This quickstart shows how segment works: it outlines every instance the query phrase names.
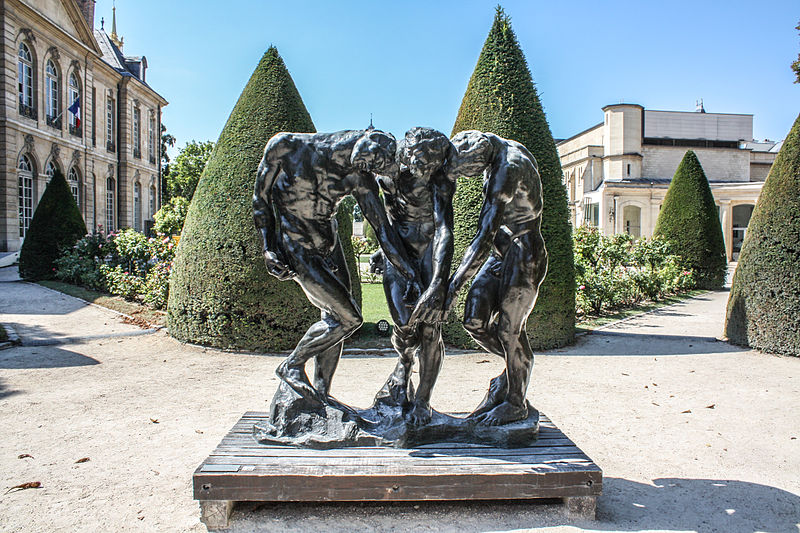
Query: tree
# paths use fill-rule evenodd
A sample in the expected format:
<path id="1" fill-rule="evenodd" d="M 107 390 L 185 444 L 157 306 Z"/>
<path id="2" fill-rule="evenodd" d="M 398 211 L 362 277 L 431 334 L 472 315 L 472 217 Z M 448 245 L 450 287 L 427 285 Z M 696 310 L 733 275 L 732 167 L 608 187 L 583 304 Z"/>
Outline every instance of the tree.
<path id="1" fill-rule="evenodd" d="M 800 116 L 798 116 L 771 168 L 755 207 L 747 229 L 728 301 L 725 334 L 731 342 L 760 349 L 768 352 L 800 356 L 800 215 Z"/>
<path id="2" fill-rule="evenodd" d="M 170 199 L 169 202 L 164 203 L 161 208 L 154 216 L 154 223 L 153 230 L 159 234 L 168 235 L 180 235 L 188 212 L 189 204 L 189 200 L 182 196 L 177 196 Z"/>
<path id="3" fill-rule="evenodd" d="M 161 183 L 160 185 L 163 202 L 167 202 L 169 199 L 167 191 L 167 178 L 170 172 L 170 159 L 168 153 L 168 147 L 173 147 L 176 141 L 175 137 L 167 132 L 167 128 L 162 122 L 160 126 L 161 139 L 160 140 L 160 154 L 161 176 Z"/>
<path id="4" fill-rule="evenodd" d="M 185 145 L 169 168 L 169 173 L 167 177 L 167 193 L 169 198 L 181 196 L 191 201 L 200 178 L 214 147 L 213 141 L 199 142 L 193 140 Z"/>
<path id="5" fill-rule="evenodd" d="M 33 280 L 52 278 L 54 273 L 54 262 L 64 251 L 73 247 L 77 241 L 86 235 L 87 229 L 69 186 L 60 170 L 56 169 L 35 211 L 20 251 L 19 264 L 20 277 Z"/>
<path id="6" fill-rule="evenodd" d="M 694 271 L 699 289 L 720 289 L 724 284 L 727 264 L 723 236 L 717 209 L 707 178 L 695 153 L 690 149 L 684 156 L 673 177 L 663 203 L 655 226 L 654 235 L 663 236 L 675 254 L 681 257 L 687 266 Z"/>
<path id="7" fill-rule="evenodd" d="M 526 327 L 534 350 L 569 345 L 574 339 L 575 309 L 575 280 L 572 239 L 566 191 L 563 184 L 559 156 L 526 60 L 504 11 L 498 6 L 491 29 L 479 57 L 460 107 L 452 133 L 474 129 L 493 133 L 524 144 L 537 160 L 543 187 L 544 210 L 542 216 L 542 230 L 549 256 L 548 274 L 540 289 L 538 299 Z M 482 191 L 480 178 L 459 178 L 454 203 L 455 227 L 455 266 L 475 233 Z M 462 345 L 469 339 L 456 320 L 461 318 L 463 308 L 460 304 L 452 315 L 454 319 L 443 328 L 449 342 Z"/>
<path id="8" fill-rule="evenodd" d="M 311 305 L 296 283 L 278 281 L 267 273 L 260 239 L 253 222 L 252 198 L 256 172 L 266 142 L 279 131 L 315 132 L 314 125 L 291 77 L 276 48 L 270 47 L 263 56 L 239 98 L 218 140 L 195 191 L 177 250 L 170 285 L 168 308 L 169 333 L 180 340 L 220 347 L 264 351 L 285 350 L 293 347 L 312 322 L 318 318 L 318 310 Z"/>

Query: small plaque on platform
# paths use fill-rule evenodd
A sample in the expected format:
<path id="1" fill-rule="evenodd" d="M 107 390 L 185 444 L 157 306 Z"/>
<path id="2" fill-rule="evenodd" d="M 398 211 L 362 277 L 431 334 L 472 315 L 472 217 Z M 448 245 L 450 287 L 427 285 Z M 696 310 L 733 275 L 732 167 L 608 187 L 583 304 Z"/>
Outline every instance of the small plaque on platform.
<path id="1" fill-rule="evenodd" d="M 594 518 L 596 497 L 601 493 L 602 473 L 599 467 L 544 415 L 540 413 L 538 439 L 528 447 L 500 448 L 492 446 L 446 442 L 410 448 L 375 447 L 354 447 L 323 450 L 261 444 L 253 437 L 253 427 L 268 421 L 269 415 L 264 412 L 247 412 L 207 459 L 198 467 L 193 476 L 194 498 L 200 501 L 203 519 L 209 529 L 225 527 L 235 501 L 290 502 L 335 501 L 390 501 L 542 499 L 563 498 L 567 512 L 586 518 Z"/>

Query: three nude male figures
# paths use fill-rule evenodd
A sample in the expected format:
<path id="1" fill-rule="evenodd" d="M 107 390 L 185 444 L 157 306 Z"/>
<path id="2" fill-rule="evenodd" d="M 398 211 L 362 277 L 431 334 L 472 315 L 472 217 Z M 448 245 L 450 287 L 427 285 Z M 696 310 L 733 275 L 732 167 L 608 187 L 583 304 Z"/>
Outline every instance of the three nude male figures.
<path id="1" fill-rule="evenodd" d="M 341 199 L 352 193 L 369 223 L 375 228 L 383 257 L 384 289 L 395 326 L 391 340 L 399 355 L 398 364 L 375 400 L 403 405 L 410 423 L 422 426 L 431 420 L 430 396 L 445 354 L 440 330 L 462 287 L 474 277 L 466 302 L 464 327 L 483 348 L 505 359 L 507 370 L 492 380 L 488 394 L 471 416 L 484 425 L 502 425 L 527 417 L 526 393 L 534 358 L 524 328 L 547 268 L 547 257 L 540 229 L 542 205 L 541 184 L 534 158 L 521 144 L 491 134 L 467 130 L 452 139 L 430 128 L 414 128 L 397 144 L 391 135 L 373 129 L 321 134 L 279 133 L 268 142 L 257 175 L 254 198 L 254 219 L 263 240 L 267 270 L 278 279 L 296 281 L 321 314 L 277 371 L 282 380 L 303 398 L 323 404 L 335 402 L 329 395 L 331 380 L 341 354 L 343 341 L 357 330 L 362 322 L 361 312 L 351 295 L 349 275 L 337 234 L 335 214 Z M 477 233 L 455 273 L 449 276 L 453 249 L 453 220 L 452 203 L 457 176 L 475 176 L 484 175 L 484 197 Z M 410 379 L 415 354 L 421 366 L 418 390 L 414 392 Z M 305 373 L 305 362 L 315 358 L 313 384 Z"/>

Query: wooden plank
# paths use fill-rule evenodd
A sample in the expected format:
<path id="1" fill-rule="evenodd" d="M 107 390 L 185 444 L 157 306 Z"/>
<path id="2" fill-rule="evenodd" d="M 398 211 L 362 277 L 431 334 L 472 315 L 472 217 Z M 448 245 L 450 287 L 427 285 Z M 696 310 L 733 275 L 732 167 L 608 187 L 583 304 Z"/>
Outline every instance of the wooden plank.
<path id="1" fill-rule="evenodd" d="M 274 477 L 239 472 L 235 475 L 195 475 L 195 499 L 228 499 L 242 501 L 417 501 L 435 500 L 559 498 L 573 496 L 588 496 L 600 494 L 601 472 L 564 472 L 509 474 L 480 472 L 454 474 L 451 468 L 449 472 L 426 476 L 386 474 L 365 479 L 361 476 L 335 476 L 319 474 Z"/>

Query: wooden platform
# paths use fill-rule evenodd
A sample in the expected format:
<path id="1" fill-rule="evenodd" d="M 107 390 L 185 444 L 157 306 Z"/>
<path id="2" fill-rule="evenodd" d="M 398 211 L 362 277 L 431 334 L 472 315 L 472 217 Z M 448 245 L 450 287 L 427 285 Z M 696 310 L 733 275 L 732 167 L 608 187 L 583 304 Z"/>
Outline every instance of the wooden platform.
<path id="1" fill-rule="evenodd" d="M 562 498 L 568 514 L 594 519 L 597 497 L 602 489 L 602 471 L 545 416 L 541 414 L 539 439 L 531 447 L 507 449 L 473 445 L 445 443 L 410 449 L 384 448 L 349 448 L 321 450 L 261 445 L 252 437 L 252 426 L 268 417 L 266 412 L 247 412 L 193 475 L 194 498 L 200 501 L 202 520 L 211 529 L 226 527 L 235 501 L 287 502 L 338 501 L 505 500 Z"/>

